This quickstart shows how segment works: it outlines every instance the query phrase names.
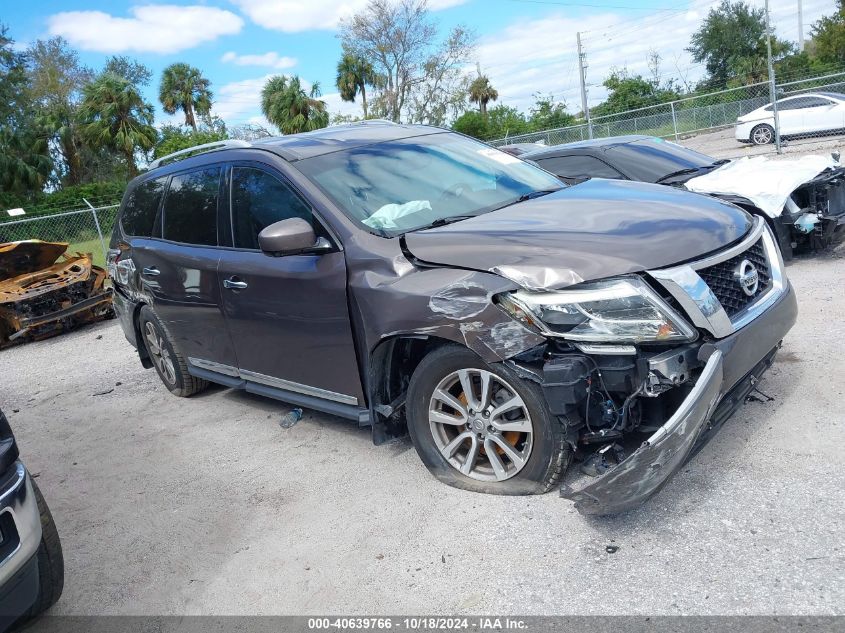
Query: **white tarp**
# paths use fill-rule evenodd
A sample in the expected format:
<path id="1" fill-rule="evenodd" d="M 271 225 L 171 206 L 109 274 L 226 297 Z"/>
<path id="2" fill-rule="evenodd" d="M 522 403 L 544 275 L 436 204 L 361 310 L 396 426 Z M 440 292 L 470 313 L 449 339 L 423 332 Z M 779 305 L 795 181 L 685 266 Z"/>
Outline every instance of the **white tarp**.
<path id="1" fill-rule="evenodd" d="M 691 179 L 684 184 L 687 189 L 701 193 L 715 193 L 740 195 L 750 200 L 768 215 L 774 218 L 780 216 L 790 194 L 802 184 L 810 180 L 828 168 L 839 167 L 839 163 L 826 156 L 806 156 L 793 159 L 773 160 L 765 156 L 745 157 L 726 164 L 706 174 Z"/>

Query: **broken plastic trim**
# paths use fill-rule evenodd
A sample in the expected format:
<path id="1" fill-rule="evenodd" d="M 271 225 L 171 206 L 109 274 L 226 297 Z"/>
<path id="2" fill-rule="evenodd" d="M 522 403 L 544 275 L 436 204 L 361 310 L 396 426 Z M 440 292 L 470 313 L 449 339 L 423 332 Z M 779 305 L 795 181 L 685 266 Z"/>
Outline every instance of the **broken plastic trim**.
<path id="1" fill-rule="evenodd" d="M 616 467 L 580 489 L 561 488 L 561 496 L 575 501 L 575 507 L 582 515 L 603 515 L 619 513 L 634 508 L 659 491 L 669 478 L 683 465 L 715 408 L 720 397 L 723 381 L 723 353 L 716 349 L 710 356 L 696 384 L 669 420 L 652 435 L 631 455 Z"/>

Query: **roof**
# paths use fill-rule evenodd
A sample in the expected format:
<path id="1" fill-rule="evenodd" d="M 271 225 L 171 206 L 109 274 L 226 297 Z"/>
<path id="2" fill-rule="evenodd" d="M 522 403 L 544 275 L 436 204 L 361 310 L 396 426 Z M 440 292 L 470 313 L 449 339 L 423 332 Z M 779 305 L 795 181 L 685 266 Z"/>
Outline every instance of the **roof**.
<path id="1" fill-rule="evenodd" d="M 654 139 L 654 136 L 640 135 L 625 135 L 602 138 L 598 138 L 575 142 L 555 145 L 525 153 L 520 157 L 529 159 L 535 156 L 540 156 L 554 152 L 563 148 L 569 149 L 590 148 L 600 148 L 627 144 L 638 141 Z"/>
<path id="2" fill-rule="evenodd" d="M 373 120 L 329 127 L 309 132 L 277 137 L 264 138 L 251 142 L 252 147 L 268 150 L 278 154 L 289 161 L 301 160 L 342 150 L 406 138 L 446 132 L 443 129 L 429 126 L 396 124 L 388 121 Z"/>

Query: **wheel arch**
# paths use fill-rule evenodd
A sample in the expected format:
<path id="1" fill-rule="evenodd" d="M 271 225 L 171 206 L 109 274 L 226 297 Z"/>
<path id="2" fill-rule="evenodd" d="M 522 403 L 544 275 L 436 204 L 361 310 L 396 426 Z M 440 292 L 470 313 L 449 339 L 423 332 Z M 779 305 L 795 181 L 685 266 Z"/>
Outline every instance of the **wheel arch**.
<path id="1" fill-rule="evenodd" d="M 147 302 L 141 301 L 134 306 L 133 311 L 132 322 L 135 333 L 137 344 L 136 349 L 142 365 L 145 369 L 149 369 L 153 368 L 153 364 L 146 347 L 140 325 L 140 314 L 143 307 L 146 306 L 153 308 Z"/>

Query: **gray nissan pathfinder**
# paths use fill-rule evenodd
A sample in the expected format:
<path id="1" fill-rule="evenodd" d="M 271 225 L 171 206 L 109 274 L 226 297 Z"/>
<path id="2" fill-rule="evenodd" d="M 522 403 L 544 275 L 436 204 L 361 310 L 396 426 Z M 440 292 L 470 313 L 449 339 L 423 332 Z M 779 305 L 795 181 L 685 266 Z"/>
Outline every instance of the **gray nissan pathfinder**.
<path id="1" fill-rule="evenodd" d="M 584 514 L 608 514 L 632 508 L 656 492 L 737 409 L 753 389 L 797 317 L 796 301 L 772 234 L 763 221 L 726 202 L 666 187 L 596 179 L 568 187 L 541 169 L 462 135 L 435 128 L 370 122 L 251 142 L 225 141 L 163 157 L 128 185 L 108 253 L 116 308 L 125 332 L 145 367 L 155 367 L 164 385 L 177 396 L 191 396 L 213 382 L 347 418 L 370 429 L 377 444 L 408 431 L 423 462 L 440 481 L 468 490 L 504 494 L 542 493 L 559 484 L 574 457 L 581 461 L 582 480 L 560 490 Z"/>

